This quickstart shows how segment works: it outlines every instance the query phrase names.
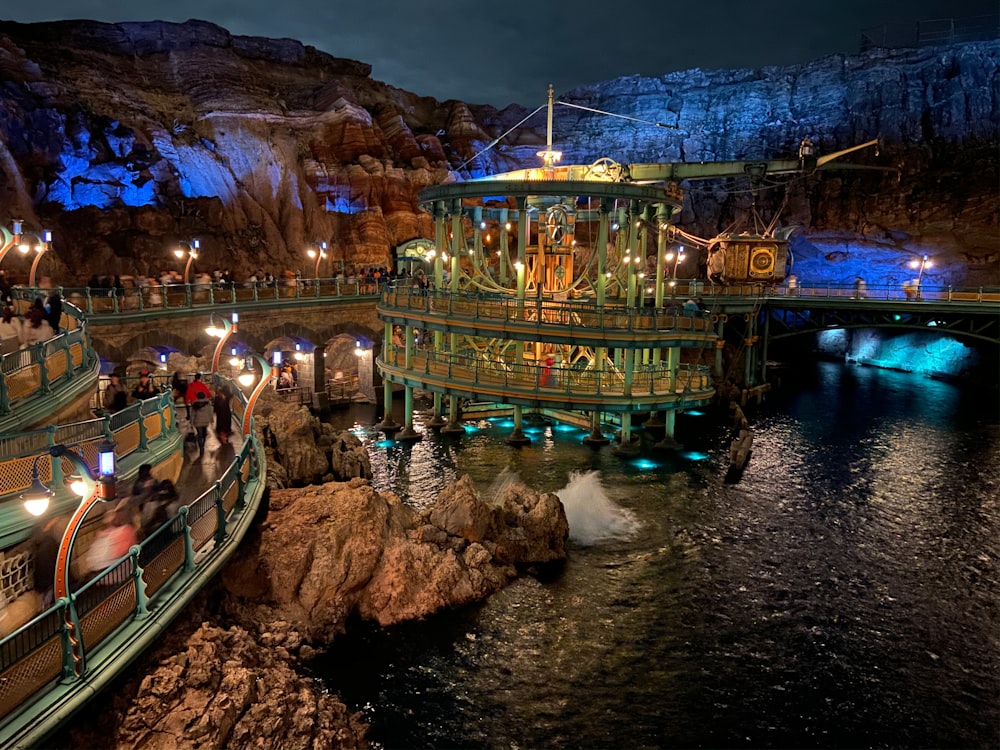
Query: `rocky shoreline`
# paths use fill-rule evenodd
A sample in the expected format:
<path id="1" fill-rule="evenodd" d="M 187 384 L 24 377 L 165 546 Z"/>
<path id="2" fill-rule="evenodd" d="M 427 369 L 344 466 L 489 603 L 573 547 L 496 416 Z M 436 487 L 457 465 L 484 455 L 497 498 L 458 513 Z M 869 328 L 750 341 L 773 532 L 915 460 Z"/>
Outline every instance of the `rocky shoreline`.
<path id="1" fill-rule="evenodd" d="M 303 676 L 302 666 L 331 644 L 353 618 L 388 626 L 485 599 L 519 576 L 565 560 L 569 528 L 564 509 L 556 494 L 535 492 L 519 484 L 507 485 L 496 498 L 481 498 L 467 475 L 443 489 L 432 507 L 418 513 L 391 493 L 379 494 L 363 476 L 301 487 L 277 488 L 279 484 L 300 481 L 301 476 L 276 463 L 276 456 L 298 456 L 296 466 L 313 473 L 322 461 L 311 452 L 355 458 L 337 464 L 363 474 L 368 461 L 362 445 L 350 433 L 319 441 L 310 433 L 327 429 L 303 408 L 274 403 L 265 406 L 256 427 L 269 436 L 269 490 L 254 527 L 222 574 L 192 603 L 162 641 L 106 694 L 94 699 L 102 708 L 77 717 L 54 742 L 56 747 L 145 748 L 365 748 L 366 724 L 314 679 Z"/>

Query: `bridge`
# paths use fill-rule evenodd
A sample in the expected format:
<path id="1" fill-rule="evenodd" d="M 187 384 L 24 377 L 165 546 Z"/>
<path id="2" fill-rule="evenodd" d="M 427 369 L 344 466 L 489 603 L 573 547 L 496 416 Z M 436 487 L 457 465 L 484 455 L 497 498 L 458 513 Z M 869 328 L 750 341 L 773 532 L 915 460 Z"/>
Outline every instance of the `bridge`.
<path id="1" fill-rule="evenodd" d="M 96 352 L 125 361 L 131 350 L 172 341 L 187 352 L 203 348 L 202 322 L 211 316 L 240 312 L 240 332 L 262 351 L 274 337 L 294 336 L 322 343 L 326 338 L 363 333 L 376 343 L 403 305 L 424 325 L 450 335 L 449 326 L 509 328 L 503 335 L 530 335 L 571 320 L 559 337 L 597 339 L 614 346 L 618 336 L 647 341 L 643 346 L 678 346 L 714 331 L 723 340 L 731 327 L 750 350 L 748 369 L 766 361 L 767 341 L 837 328 L 874 327 L 943 332 L 980 343 L 1000 344 L 1000 289 L 924 288 L 910 299 L 901 290 L 869 288 L 864 296 L 849 288 L 834 286 L 781 287 L 749 285 L 707 287 L 697 282 L 678 283 L 662 309 L 624 309 L 615 300 L 600 308 L 588 302 L 553 300 L 513 306 L 505 299 L 477 299 L 441 292 L 416 301 L 396 288 L 346 288 L 333 282 L 289 288 L 183 289 L 155 297 L 145 290 L 113 298 L 91 296 L 88 290 L 61 290 L 85 312 L 69 306 L 66 330 L 53 339 L 4 357 L 0 393 L 0 415 L 6 434 L 0 440 L 0 522 L 4 536 L 4 581 L 25 581 L 30 555 L 23 542 L 31 527 L 17 498 L 30 485 L 32 471 L 54 484 L 73 469 L 51 451 L 65 445 L 92 462 L 101 441 L 114 440 L 121 458 L 120 479 L 127 480 L 144 461 L 175 472 L 181 443 L 174 407 L 166 392 L 113 415 L 34 430 L 17 414 L 57 413 L 94 386 Z M 0 639 L 0 745 L 22 747 L 38 744 L 151 644 L 205 582 L 220 569 L 244 536 L 263 493 L 264 454 L 251 432 L 243 434 L 232 461 L 213 484 L 191 497 L 176 515 L 131 550 L 127 556 Z M 393 344 L 384 348 L 382 362 L 404 381 L 418 373 L 448 389 L 461 377 L 488 384 L 499 398 L 522 403 L 574 401 L 582 390 L 592 389 L 596 400 L 622 398 L 621 384 L 598 373 L 572 380 L 541 394 L 536 373 L 526 365 L 503 374 L 432 351 L 400 350 Z M 668 377 L 684 379 L 681 391 L 708 397 L 712 388 L 700 368 L 672 367 Z M 658 403 L 658 377 L 635 378 L 637 396 Z M 696 313 L 681 313 L 676 303 L 690 296 L 701 298 L 703 308 Z M 235 385 L 237 422 L 253 406 Z M 55 493 L 57 508 L 68 509 L 75 500 L 63 489 Z M 447 318 L 434 317 L 441 304 L 449 310 Z M 21 299 L 33 297 L 39 290 L 20 290 Z"/>

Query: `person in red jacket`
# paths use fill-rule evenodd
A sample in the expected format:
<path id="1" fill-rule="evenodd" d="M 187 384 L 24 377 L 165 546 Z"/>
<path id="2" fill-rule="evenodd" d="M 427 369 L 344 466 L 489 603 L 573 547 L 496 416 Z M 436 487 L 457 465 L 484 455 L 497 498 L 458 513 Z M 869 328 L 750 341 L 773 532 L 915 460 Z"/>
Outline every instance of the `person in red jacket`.
<path id="1" fill-rule="evenodd" d="M 185 401 L 187 405 L 193 404 L 198 397 L 198 393 L 203 393 L 207 399 L 211 399 L 212 394 L 208 386 L 203 382 L 201 373 L 196 373 L 193 380 L 188 386 L 185 395 Z"/>

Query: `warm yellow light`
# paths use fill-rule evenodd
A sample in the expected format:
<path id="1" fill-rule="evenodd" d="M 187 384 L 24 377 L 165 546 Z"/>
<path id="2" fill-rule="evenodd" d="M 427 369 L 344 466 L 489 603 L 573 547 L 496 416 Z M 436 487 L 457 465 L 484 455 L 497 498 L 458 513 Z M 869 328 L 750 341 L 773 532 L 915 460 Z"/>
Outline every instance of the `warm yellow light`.
<path id="1" fill-rule="evenodd" d="M 231 366 L 234 367 L 238 366 L 240 363 L 240 358 L 233 356 L 229 361 Z"/>
<path id="2" fill-rule="evenodd" d="M 25 254 L 29 253 L 30 247 L 28 243 L 21 243 L 18 248 L 20 253 Z"/>
<path id="3" fill-rule="evenodd" d="M 255 379 L 255 375 L 254 371 L 245 368 L 238 376 L 238 381 L 242 387 L 246 387 L 252 384 Z"/>
<path id="4" fill-rule="evenodd" d="M 307 249 L 307 256 L 312 259 L 316 258 L 317 254 L 315 250 L 311 249 Z"/>
<path id="5" fill-rule="evenodd" d="M 221 335 L 222 331 L 213 324 L 211 324 L 205 328 L 206 334 L 212 337 L 217 337 Z"/>
<path id="6" fill-rule="evenodd" d="M 184 256 L 184 250 L 180 248 L 178 248 L 173 251 L 175 256 L 179 259 L 182 259 Z"/>
<path id="7" fill-rule="evenodd" d="M 508 221 L 505 225 L 505 228 L 508 232 L 511 228 L 511 225 Z"/>
<path id="8" fill-rule="evenodd" d="M 71 491 L 78 496 L 83 497 L 87 490 L 87 486 L 83 479 L 78 475 L 71 475 L 69 486 Z"/>
<path id="9" fill-rule="evenodd" d="M 514 267 L 520 272 L 524 269 L 524 263 L 519 260 L 514 263 Z"/>
<path id="10" fill-rule="evenodd" d="M 45 513 L 49 505 L 49 500 L 48 496 L 43 498 L 37 498 L 27 499 L 22 502 L 26 510 L 33 516 L 40 516 Z"/>

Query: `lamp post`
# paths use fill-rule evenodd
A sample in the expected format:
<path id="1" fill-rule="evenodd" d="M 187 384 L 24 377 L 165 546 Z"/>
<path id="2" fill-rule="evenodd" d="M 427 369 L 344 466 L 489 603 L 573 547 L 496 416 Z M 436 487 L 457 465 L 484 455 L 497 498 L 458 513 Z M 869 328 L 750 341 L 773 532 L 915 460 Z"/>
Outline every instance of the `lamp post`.
<path id="1" fill-rule="evenodd" d="M 314 269 L 314 279 L 318 279 L 318 271 L 321 260 L 327 257 L 326 251 L 328 246 L 326 242 L 322 240 L 322 242 L 317 243 L 319 250 L 311 248 L 307 250 L 307 256 L 310 258 L 315 260 Z"/>
<path id="2" fill-rule="evenodd" d="M 677 280 L 677 271 L 678 265 L 685 257 L 684 249 L 681 245 L 676 252 L 670 251 L 666 253 L 665 257 L 666 263 L 672 263 L 672 269 L 670 275 L 669 285 L 671 289 L 671 298 L 675 297 Z"/>
<path id="3" fill-rule="evenodd" d="M 212 364 L 212 371 L 213 375 L 217 375 L 219 362 L 224 345 L 231 334 L 238 331 L 239 313 L 234 311 L 232 314 L 232 322 L 223 317 L 222 320 L 223 327 L 221 329 L 214 325 L 214 319 L 206 329 L 206 333 L 211 336 L 218 336 L 220 340 L 217 345 L 214 352 Z"/>
<path id="4" fill-rule="evenodd" d="M 3 242 L 0 246 L 0 263 L 10 250 L 16 247 L 22 255 L 27 255 L 33 248 L 36 254 L 31 267 L 29 277 L 29 287 L 35 287 L 35 273 L 42 255 L 49 249 L 52 239 L 52 231 L 44 228 L 40 234 L 23 230 L 23 220 L 12 220 L 12 232 L 0 227 L 0 232 Z M 34 237 L 36 241 L 33 246 L 28 240 L 29 237 Z"/>
<path id="5" fill-rule="evenodd" d="M 246 437 L 250 435 L 253 409 L 264 388 L 279 371 L 271 367 L 266 360 L 255 353 L 249 353 L 244 362 L 244 368 L 236 379 L 242 387 L 249 387 L 257 377 L 252 365 L 252 360 L 256 360 L 259 364 L 261 369 L 261 378 L 249 396 L 244 412 L 242 426 L 242 434 Z"/>
<path id="6" fill-rule="evenodd" d="M 200 249 L 200 241 L 194 238 L 190 243 L 181 241 L 179 247 L 174 250 L 174 255 L 179 259 L 187 258 L 183 274 L 183 283 L 187 284 L 189 280 L 189 274 L 192 263 L 198 256 Z"/>
<path id="7" fill-rule="evenodd" d="M 34 250 L 36 254 L 30 269 L 28 284 L 30 288 L 35 288 L 36 271 L 42 257 L 50 248 L 52 236 L 51 230 L 42 230 L 41 236 L 31 233 L 38 241 L 34 246 Z M 21 254 L 25 254 L 31 249 L 29 245 L 23 241 L 19 248 Z"/>
<path id="8" fill-rule="evenodd" d="M 74 491 L 81 495 L 81 501 L 69 520 L 61 540 L 56 560 L 54 587 L 54 596 L 57 601 L 69 596 L 70 568 L 74 544 L 84 520 L 93 506 L 98 502 L 109 502 L 116 499 L 116 466 L 115 443 L 105 440 L 98 445 L 98 464 L 96 477 L 80 454 L 64 445 L 56 445 L 49 448 L 49 454 L 54 461 L 65 457 L 73 464 L 79 477 L 79 482 L 74 482 Z M 33 515 L 40 516 L 47 510 L 53 492 L 40 481 L 38 470 L 38 461 L 40 457 L 36 457 L 33 469 L 33 480 L 31 488 L 20 496 L 26 509 Z M 76 618 L 67 613 L 66 621 L 72 652 L 72 662 L 75 666 L 67 676 L 81 676 L 86 672 L 85 656 L 76 633 Z M 63 672 L 70 670 L 68 658 Z"/>
<path id="9" fill-rule="evenodd" d="M 918 276 L 916 282 L 916 293 L 919 300 L 922 278 L 925 268 L 931 267 L 933 265 L 926 254 L 919 260 L 915 259 L 910 262 L 910 267 L 915 269 L 919 268 Z"/>

